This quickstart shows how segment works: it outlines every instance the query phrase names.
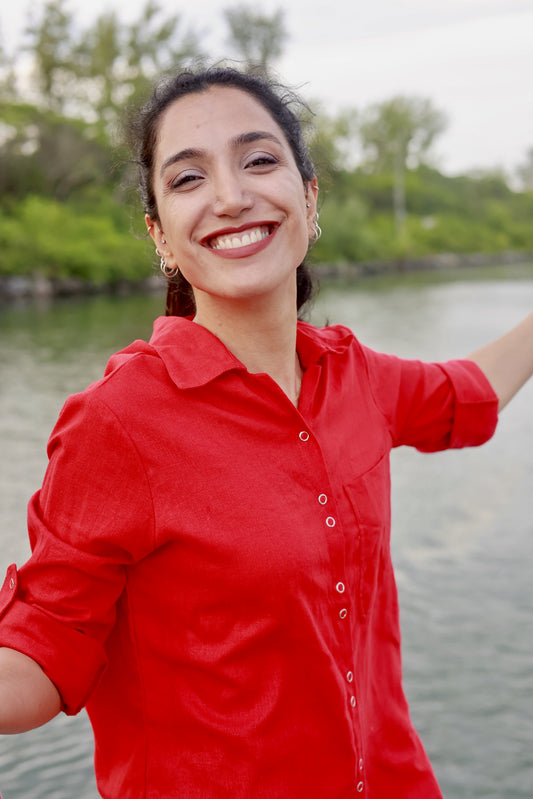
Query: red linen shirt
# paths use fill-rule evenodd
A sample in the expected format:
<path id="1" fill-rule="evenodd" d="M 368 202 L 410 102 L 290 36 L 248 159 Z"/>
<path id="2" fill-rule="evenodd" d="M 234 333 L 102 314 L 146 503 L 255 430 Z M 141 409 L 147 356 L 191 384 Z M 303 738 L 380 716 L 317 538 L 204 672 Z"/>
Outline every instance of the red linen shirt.
<path id="1" fill-rule="evenodd" d="M 483 443 L 495 430 L 497 398 L 479 368 L 470 361 L 425 364 L 376 353 L 362 346 L 348 329 L 338 326 L 321 330 L 299 323 L 297 349 L 305 372 L 298 409 L 267 374 L 252 374 L 209 332 L 184 318 L 157 319 L 151 343 L 137 342 L 111 359 L 103 379 L 67 401 L 49 441 L 49 465 L 42 488 L 29 503 L 29 527 L 33 556 L 19 571 L 11 566 L 0 596 L 0 643 L 25 652 L 39 662 L 60 691 L 65 712 L 73 714 L 86 704 L 95 733 L 97 783 L 105 799 L 354 799 L 436 799 L 442 797 L 425 752 L 413 728 L 402 689 L 397 597 L 389 548 L 390 516 L 389 455 L 391 447 L 407 443 L 428 451 Z"/>

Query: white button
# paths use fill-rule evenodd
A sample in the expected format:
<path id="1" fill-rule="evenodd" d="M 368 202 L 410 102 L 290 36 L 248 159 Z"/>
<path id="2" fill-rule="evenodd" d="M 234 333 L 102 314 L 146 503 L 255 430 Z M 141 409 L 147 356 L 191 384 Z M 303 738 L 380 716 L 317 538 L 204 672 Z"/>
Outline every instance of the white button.
<path id="1" fill-rule="evenodd" d="M 353 695 L 350 699 L 350 703 L 352 707 L 355 707 L 356 705 L 356 700 L 354 696 Z"/>
<path id="2" fill-rule="evenodd" d="M 15 586 L 15 582 L 14 578 L 11 578 L 9 583 L 9 587 L 12 591 L 13 590 Z"/>
<path id="3" fill-rule="evenodd" d="M 340 620 L 341 619 L 345 619 L 347 615 L 348 612 L 346 608 L 343 608 L 339 613 Z"/>
<path id="4" fill-rule="evenodd" d="M 326 518 L 326 523 L 328 527 L 334 527 L 336 523 L 335 519 L 332 517 L 330 516 Z"/>
<path id="5" fill-rule="evenodd" d="M 363 791 L 364 787 L 364 783 L 362 781 L 358 783 L 357 788 L 357 792 L 361 793 Z"/>
<path id="6" fill-rule="evenodd" d="M 318 500 L 321 505 L 325 505 L 327 503 L 328 499 L 327 495 L 323 494 L 320 494 L 318 498 Z"/>
<path id="7" fill-rule="evenodd" d="M 346 676 L 347 681 L 350 683 L 353 681 L 354 676 L 352 671 L 349 671 Z"/>
<path id="8" fill-rule="evenodd" d="M 338 582 L 336 585 L 336 589 L 338 593 L 344 593 L 345 589 L 345 585 L 341 582 Z"/>
<path id="9" fill-rule="evenodd" d="M 359 763 L 359 770 L 361 770 L 362 771 L 364 766 L 364 762 L 362 758 L 360 758 Z"/>
<path id="10" fill-rule="evenodd" d="M 299 434 L 299 438 L 304 442 L 308 441 L 309 437 L 310 437 L 308 432 L 306 431 L 301 431 Z"/>

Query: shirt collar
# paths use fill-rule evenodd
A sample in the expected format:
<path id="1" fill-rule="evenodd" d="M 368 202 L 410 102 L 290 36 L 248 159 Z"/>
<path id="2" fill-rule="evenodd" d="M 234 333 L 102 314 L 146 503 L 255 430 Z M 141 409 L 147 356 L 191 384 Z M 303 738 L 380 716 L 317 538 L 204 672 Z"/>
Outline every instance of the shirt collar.
<path id="1" fill-rule="evenodd" d="M 171 316 L 156 318 L 150 343 L 164 362 L 172 381 L 181 389 L 195 388 L 205 385 L 226 372 L 233 370 L 246 371 L 246 367 L 237 359 L 217 337 L 204 327 L 195 323 L 189 318 Z M 348 329 L 337 326 L 329 328 L 318 329 L 307 323 L 299 322 L 297 332 L 297 350 L 304 369 L 319 361 L 323 355 L 329 352 L 339 353 L 344 352 L 352 335 Z"/>

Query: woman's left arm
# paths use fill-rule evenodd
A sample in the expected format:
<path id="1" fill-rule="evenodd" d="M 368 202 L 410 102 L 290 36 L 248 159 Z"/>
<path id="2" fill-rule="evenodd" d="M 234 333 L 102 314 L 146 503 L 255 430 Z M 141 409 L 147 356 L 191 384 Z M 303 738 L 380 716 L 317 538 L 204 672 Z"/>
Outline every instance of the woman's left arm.
<path id="1" fill-rule="evenodd" d="M 469 355 L 468 359 L 474 361 L 482 370 L 491 384 L 499 399 L 499 410 L 501 410 L 533 374 L 533 313 L 530 313 L 521 323 L 499 338 Z"/>

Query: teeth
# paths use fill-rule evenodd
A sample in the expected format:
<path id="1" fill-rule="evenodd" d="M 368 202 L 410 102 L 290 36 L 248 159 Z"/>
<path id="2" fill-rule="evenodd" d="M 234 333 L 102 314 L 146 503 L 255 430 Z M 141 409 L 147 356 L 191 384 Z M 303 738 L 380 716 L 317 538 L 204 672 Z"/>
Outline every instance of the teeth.
<path id="1" fill-rule="evenodd" d="M 269 230 L 268 226 L 261 226 L 256 228 L 248 230 L 240 235 L 226 236 L 221 236 L 210 241 L 210 246 L 214 249 L 235 249 L 246 246 L 252 243 L 256 243 L 269 236 Z"/>

